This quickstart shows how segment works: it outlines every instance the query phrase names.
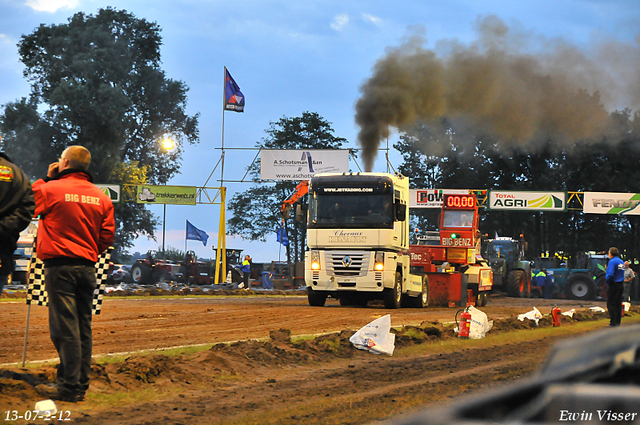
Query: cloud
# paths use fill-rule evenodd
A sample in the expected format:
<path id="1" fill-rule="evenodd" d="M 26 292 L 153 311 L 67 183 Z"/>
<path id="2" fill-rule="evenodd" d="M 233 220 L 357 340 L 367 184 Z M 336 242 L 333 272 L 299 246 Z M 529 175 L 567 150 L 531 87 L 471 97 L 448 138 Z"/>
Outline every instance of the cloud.
<path id="1" fill-rule="evenodd" d="M 334 17 L 334 18 L 331 24 L 331 28 L 337 31 L 341 31 L 349 22 L 349 16 L 346 14 L 339 14 Z"/>
<path id="2" fill-rule="evenodd" d="M 77 7 L 79 3 L 79 0 L 27 0 L 26 5 L 36 11 L 41 12 L 48 12 L 53 13 L 60 9 L 71 9 Z"/>
<path id="3" fill-rule="evenodd" d="M 366 14 L 362 14 L 362 17 L 363 21 L 377 25 L 381 23 L 381 19 L 378 17 L 368 14 L 364 13 Z"/>

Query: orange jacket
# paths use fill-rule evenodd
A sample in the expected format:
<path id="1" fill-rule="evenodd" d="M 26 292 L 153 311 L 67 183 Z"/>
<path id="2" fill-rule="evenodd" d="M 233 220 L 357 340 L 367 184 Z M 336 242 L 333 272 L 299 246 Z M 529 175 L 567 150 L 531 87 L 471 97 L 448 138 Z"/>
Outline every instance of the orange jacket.
<path id="1" fill-rule="evenodd" d="M 111 200 L 91 182 L 90 175 L 81 171 L 68 169 L 62 172 L 53 179 L 40 179 L 32 184 L 36 205 L 35 216 L 41 215 L 37 235 L 37 253 L 39 258 L 43 260 L 63 257 L 80 258 L 96 262 L 99 255 L 113 243 L 115 232 L 114 209 Z"/>

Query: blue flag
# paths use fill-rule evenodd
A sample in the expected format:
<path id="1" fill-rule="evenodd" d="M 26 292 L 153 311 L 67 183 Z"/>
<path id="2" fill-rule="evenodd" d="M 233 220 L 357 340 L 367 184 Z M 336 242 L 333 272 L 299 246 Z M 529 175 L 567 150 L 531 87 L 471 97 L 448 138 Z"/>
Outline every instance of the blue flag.
<path id="1" fill-rule="evenodd" d="M 225 66 L 225 79 L 224 110 L 228 110 L 238 112 L 243 112 L 245 101 L 244 95 L 241 92 L 239 87 L 231 76 Z"/>
<path id="2" fill-rule="evenodd" d="M 285 229 L 283 224 L 277 231 L 277 242 L 279 242 L 283 245 L 285 246 L 289 245 L 288 237 Z"/>
<path id="3" fill-rule="evenodd" d="M 205 231 L 199 229 L 194 226 L 187 220 L 186 223 L 186 240 L 197 240 L 202 241 L 205 247 L 208 240 L 209 236 Z"/>

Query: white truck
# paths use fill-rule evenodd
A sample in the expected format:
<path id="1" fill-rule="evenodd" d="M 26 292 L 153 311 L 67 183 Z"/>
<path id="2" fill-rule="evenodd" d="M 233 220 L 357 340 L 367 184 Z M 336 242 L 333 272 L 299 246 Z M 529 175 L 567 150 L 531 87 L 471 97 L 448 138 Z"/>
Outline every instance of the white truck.
<path id="1" fill-rule="evenodd" d="M 8 283 L 17 282 L 26 286 L 28 277 L 28 268 L 33 251 L 34 245 L 34 240 L 37 233 L 38 225 L 38 220 L 33 220 L 26 229 L 21 232 L 17 243 L 17 247 L 13 255 L 15 266 L 14 272 L 8 277 Z"/>
<path id="2" fill-rule="evenodd" d="M 423 276 L 410 274 L 409 233 L 409 179 L 399 174 L 373 173 L 348 173 L 340 174 L 329 173 L 315 175 L 309 182 L 309 209 L 307 227 L 307 244 L 309 249 L 305 255 L 305 280 L 307 287 L 308 301 L 311 306 L 324 306 L 327 297 L 337 298 L 341 305 L 365 305 L 370 299 L 382 299 L 386 308 L 398 308 L 402 305 L 425 307 L 428 302 L 428 284 Z"/>

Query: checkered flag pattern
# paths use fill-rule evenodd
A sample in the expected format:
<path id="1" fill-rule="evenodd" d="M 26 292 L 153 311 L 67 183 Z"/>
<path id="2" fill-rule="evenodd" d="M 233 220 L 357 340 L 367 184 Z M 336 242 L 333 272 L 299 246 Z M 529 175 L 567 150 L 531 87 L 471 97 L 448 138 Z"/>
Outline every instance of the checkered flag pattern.
<path id="1" fill-rule="evenodd" d="M 93 305 L 92 313 L 95 315 L 100 314 L 109 270 L 109 261 L 114 247 L 110 247 L 100 255 L 96 264 L 96 288 L 94 292 Z"/>
<path id="2" fill-rule="evenodd" d="M 44 269 L 44 265 L 42 261 L 38 259 L 34 243 L 34 247 L 30 261 L 28 277 L 27 304 L 32 304 L 48 306 L 48 296 L 45 288 Z M 100 314 L 102 305 L 103 296 L 105 291 L 109 268 L 109 261 L 114 247 L 110 247 L 100 255 L 96 267 L 96 288 L 94 293 L 92 313 L 95 315 Z"/>
<path id="3" fill-rule="evenodd" d="M 34 242 L 34 247 L 30 261 L 28 271 L 28 286 L 26 302 L 29 304 L 33 303 L 37 305 L 48 306 L 48 299 L 44 281 L 44 265 L 42 261 L 37 258 L 35 246 L 35 240 Z"/>

